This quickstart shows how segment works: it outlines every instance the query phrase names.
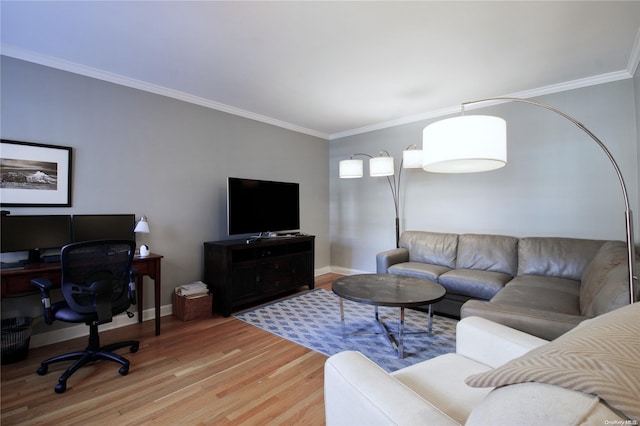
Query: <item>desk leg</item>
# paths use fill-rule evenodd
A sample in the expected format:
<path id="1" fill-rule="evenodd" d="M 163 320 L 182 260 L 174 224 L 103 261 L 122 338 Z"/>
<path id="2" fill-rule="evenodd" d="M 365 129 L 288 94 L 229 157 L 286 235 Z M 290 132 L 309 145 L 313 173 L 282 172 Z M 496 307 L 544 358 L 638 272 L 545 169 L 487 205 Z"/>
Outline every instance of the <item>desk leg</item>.
<path id="1" fill-rule="evenodd" d="M 153 277 L 155 285 L 155 334 L 156 336 L 160 335 L 160 311 L 161 299 L 160 295 L 161 291 L 161 284 L 159 266 L 158 267 L 157 274 Z"/>
<path id="2" fill-rule="evenodd" d="M 136 282 L 137 288 L 136 287 L 137 296 L 138 318 L 138 322 L 141 323 L 143 322 L 143 278 L 144 277 L 139 274 L 136 278 Z"/>
<path id="3" fill-rule="evenodd" d="M 154 281 L 155 301 L 154 299 L 155 317 L 155 334 L 156 336 L 160 335 L 160 326 L 161 322 L 160 318 L 161 296 L 161 270 L 160 261 L 159 259 L 153 263 L 153 270 L 148 271 L 147 275 Z M 137 279 L 138 308 L 138 323 L 143 321 L 143 300 L 144 291 L 143 278 L 145 274 L 138 274 Z"/>

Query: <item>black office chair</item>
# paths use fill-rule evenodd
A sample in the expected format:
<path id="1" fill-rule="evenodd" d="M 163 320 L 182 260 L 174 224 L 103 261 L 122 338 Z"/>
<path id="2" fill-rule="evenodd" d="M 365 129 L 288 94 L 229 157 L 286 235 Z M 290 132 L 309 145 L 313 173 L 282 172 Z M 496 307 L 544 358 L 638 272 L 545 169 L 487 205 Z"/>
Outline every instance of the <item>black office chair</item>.
<path id="1" fill-rule="evenodd" d="M 84 350 L 56 356 L 42 362 L 36 373 L 43 376 L 47 373 L 49 364 L 67 360 L 78 360 L 61 375 L 55 388 L 56 393 L 65 393 L 67 379 L 81 367 L 88 363 L 101 359 L 114 361 L 122 365 L 118 372 L 123 376 L 128 374 L 130 362 L 120 355 L 113 353 L 114 350 L 129 346 L 132 353 L 138 352 L 139 341 L 127 341 L 100 347 L 98 325 L 112 321 L 112 316 L 125 312 L 131 304 L 135 304 L 134 273 L 131 268 L 132 259 L 135 251 L 135 241 L 99 240 L 70 244 L 62 248 L 61 257 L 62 277 L 61 288 L 64 300 L 51 304 L 50 291 L 54 284 L 46 278 L 35 279 L 30 282 L 41 289 L 45 323 L 50 324 L 57 320 L 73 323 L 86 323 L 90 328 L 88 347 Z M 130 317 L 134 315 L 127 312 Z"/>

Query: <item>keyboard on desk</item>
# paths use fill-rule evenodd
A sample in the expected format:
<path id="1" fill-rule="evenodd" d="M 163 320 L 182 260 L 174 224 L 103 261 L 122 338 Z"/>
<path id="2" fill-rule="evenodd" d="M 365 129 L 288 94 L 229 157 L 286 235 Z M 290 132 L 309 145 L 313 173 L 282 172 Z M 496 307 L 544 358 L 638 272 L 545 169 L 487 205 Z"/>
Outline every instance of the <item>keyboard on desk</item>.
<path id="1" fill-rule="evenodd" d="M 9 270 L 13 270 L 24 269 L 25 265 L 24 262 L 0 262 L 0 270 L 4 271 Z"/>

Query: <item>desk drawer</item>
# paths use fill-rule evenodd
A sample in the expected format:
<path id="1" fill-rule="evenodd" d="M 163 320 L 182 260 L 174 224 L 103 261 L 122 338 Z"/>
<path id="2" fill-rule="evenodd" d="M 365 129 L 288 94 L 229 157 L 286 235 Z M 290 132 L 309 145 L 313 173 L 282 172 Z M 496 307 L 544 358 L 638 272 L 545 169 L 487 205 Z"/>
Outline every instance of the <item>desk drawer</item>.
<path id="1" fill-rule="evenodd" d="M 13 294 L 17 294 L 33 292 L 38 292 L 38 289 L 29 283 L 31 279 L 40 278 L 45 278 L 51 280 L 54 284 L 56 288 L 60 286 L 61 275 L 59 271 L 41 271 L 41 272 L 22 275 L 10 275 L 2 276 L 2 296 Z"/>

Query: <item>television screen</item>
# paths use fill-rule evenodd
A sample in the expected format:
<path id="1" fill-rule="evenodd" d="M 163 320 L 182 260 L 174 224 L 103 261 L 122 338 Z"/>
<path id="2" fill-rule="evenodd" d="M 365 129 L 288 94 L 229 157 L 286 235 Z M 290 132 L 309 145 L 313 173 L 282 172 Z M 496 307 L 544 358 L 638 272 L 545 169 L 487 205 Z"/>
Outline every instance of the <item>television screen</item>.
<path id="1" fill-rule="evenodd" d="M 133 231 L 135 227 L 135 214 L 117 214 L 95 215 L 73 215 L 73 231 L 74 241 L 77 242 L 103 239 L 126 240 L 135 240 L 135 234 Z"/>
<path id="2" fill-rule="evenodd" d="M 10 252 L 31 251 L 60 248 L 72 242 L 71 221 L 71 215 L 24 215 L 16 216 L 8 215 L 1 218 L 1 251 L 4 253 Z"/>
<path id="3" fill-rule="evenodd" d="M 236 178 L 228 177 L 227 202 L 228 231 L 229 235 L 286 231 L 294 231 L 300 229 L 299 200 L 299 183 L 294 183 L 267 181 L 251 179 Z"/>

